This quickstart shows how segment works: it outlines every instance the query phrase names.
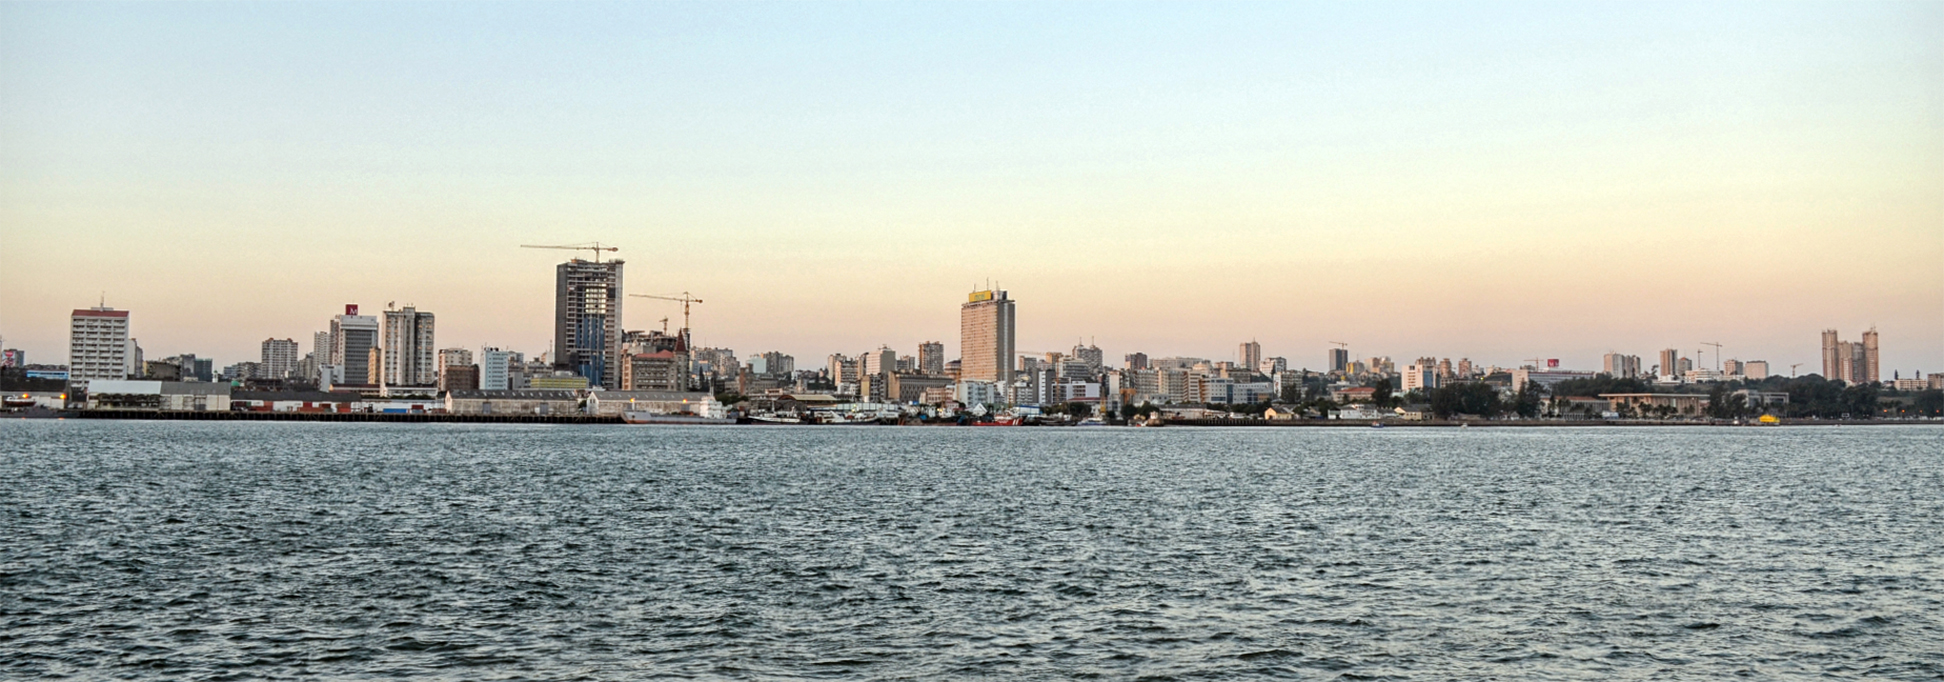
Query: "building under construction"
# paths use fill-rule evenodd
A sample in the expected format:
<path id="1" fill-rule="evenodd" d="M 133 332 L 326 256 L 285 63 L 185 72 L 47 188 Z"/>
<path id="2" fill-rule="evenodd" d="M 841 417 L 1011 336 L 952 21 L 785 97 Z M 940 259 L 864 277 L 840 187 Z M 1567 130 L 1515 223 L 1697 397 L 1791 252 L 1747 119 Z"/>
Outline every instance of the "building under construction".
<path id="1" fill-rule="evenodd" d="M 624 261 L 612 260 L 603 262 L 574 259 L 557 266 L 554 360 L 555 369 L 569 370 L 588 379 L 589 383 L 611 389 L 619 388 L 622 334 L 623 270 Z"/>

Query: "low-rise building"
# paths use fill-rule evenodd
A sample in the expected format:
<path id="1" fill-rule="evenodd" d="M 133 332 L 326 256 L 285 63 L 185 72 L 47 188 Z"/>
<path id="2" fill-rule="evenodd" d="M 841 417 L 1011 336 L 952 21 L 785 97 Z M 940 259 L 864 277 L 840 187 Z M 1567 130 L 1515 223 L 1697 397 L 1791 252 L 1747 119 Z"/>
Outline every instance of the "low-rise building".
<path id="1" fill-rule="evenodd" d="M 441 368 L 441 374 L 439 378 L 439 384 L 445 391 L 469 391 L 480 390 L 480 368 L 475 365 L 448 364 Z"/>
<path id="2" fill-rule="evenodd" d="M 527 389 L 538 391 L 569 391 L 586 390 L 591 386 L 588 378 L 576 375 L 557 373 L 551 376 L 534 376 L 526 381 Z"/>
<path id="3" fill-rule="evenodd" d="M 586 405 L 586 413 L 599 416 L 618 416 L 631 411 L 666 415 L 687 414 L 718 418 L 724 417 L 725 408 L 712 394 L 705 392 L 667 391 L 630 391 L 594 391 L 589 393 Z"/>
<path id="4" fill-rule="evenodd" d="M 1383 413 L 1374 406 L 1358 404 L 1346 406 L 1335 411 L 1334 418 L 1340 420 L 1375 420 L 1382 417 Z"/>
<path id="5" fill-rule="evenodd" d="M 362 399 L 358 393 L 350 392 L 333 393 L 317 391 L 237 391 L 232 393 L 231 400 L 232 408 L 240 407 L 249 411 L 290 412 L 354 412 Z"/>
<path id="6" fill-rule="evenodd" d="M 1000 402 L 1000 393 L 994 382 L 988 381 L 968 379 L 960 379 L 953 384 L 953 399 L 965 405 L 988 405 Z"/>
<path id="7" fill-rule="evenodd" d="M 179 411 L 229 411 L 231 387 L 226 383 L 158 381 L 146 380 L 97 380 L 89 381 L 86 403 L 86 409 L 129 409 Z"/>
<path id="8" fill-rule="evenodd" d="M 1515 392 L 1529 383 L 1548 389 L 1564 381 L 1578 379 L 1591 379 L 1597 375 L 1593 372 L 1562 370 L 1540 370 L 1522 368 L 1511 370 L 1511 390 Z"/>
<path id="9" fill-rule="evenodd" d="M 886 385 L 887 389 L 885 395 L 890 401 L 904 404 L 925 403 L 926 393 L 929 389 L 950 387 L 952 380 L 944 376 L 909 373 L 893 373 L 889 377 Z"/>
<path id="10" fill-rule="evenodd" d="M 576 390 L 521 389 L 517 390 L 482 391 L 453 391 L 448 393 L 446 399 L 446 412 L 457 415 L 572 415 L 581 413 L 580 401 Z"/>
<path id="11" fill-rule="evenodd" d="M 1292 421 L 1304 418 L 1302 408 L 1290 405 L 1274 405 L 1266 409 L 1263 415 L 1264 419 L 1275 421 Z"/>
<path id="12" fill-rule="evenodd" d="M 1375 387 L 1353 387 L 1331 388 L 1330 393 L 1331 400 L 1340 404 L 1357 403 L 1365 403 L 1374 401 Z"/>
<path id="13" fill-rule="evenodd" d="M 1614 394 L 1599 394 L 1600 398 L 1607 399 L 1611 410 L 1622 415 L 1635 415 L 1648 416 L 1663 411 L 1673 415 L 1684 416 L 1699 416 L 1708 403 L 1708 396 L 1695 394 L 1639 393 L 1618 393 Z"/>

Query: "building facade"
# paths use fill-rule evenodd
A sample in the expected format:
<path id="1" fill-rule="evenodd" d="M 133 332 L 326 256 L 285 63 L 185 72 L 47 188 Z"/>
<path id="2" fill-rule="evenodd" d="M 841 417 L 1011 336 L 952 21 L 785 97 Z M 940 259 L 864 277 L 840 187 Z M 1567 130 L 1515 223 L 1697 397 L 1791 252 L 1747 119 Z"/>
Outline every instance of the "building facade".
<path id="1" fill-rule="evenodd" d="M 1640 374 L 1640 356 L 1609 352 L 1603 356 L 1602 371 L 1612 377 L 1617 378 L 1637 378 Z"/>
<path id="2" fill-rule="evenodd" d="M 944 347 L 941 342 L 933 341 L 926 341 L 919 345 L 917 360 L 917 371 L 927 375 L 940 376 L 945 375 L 945 366 Z"/>
<path id="3" fill-rule="evenodd" d="M 433 313 L 417 311 L 414 307 L 408 306 L 400 310 L 386 310 L 383 314 L 384 335 L 382 343 L 383 381 L 386 385 L 401 386 L 432 386 L 438 383 L 438 366 L 435 342 L 435 319 Z"/>
<path id="4" fill-rule="evenodd" d="M 379 321 L 376 317 L 358 315 L 359 309 L 356 304 L 345 306 L 345 314 L 336 316 L 330 321 L 330 328 L 332 365 L 338 367 L 338 383 L 357 384 L 378 384 L 381 377 L 382 362 L 375 366 L 372 362 L 373 351 L 378 348 L 380 329 Z"/>
<path id="5" fill-rule="evenodd" d="M 1014 303 L 1003 290 L 984 290 L 971 293 L 961 308 L 961 378 L 1010 385 L 1014 377 L 1015 335 L 1016 310 Z"/>
<path id="6" fill-rule="evenodd" d="M 124 380 L 131 375 L 131 363 L 138 362 L 132 351 L 133 342 L 129 337 L 129 312 L 104 307 L 72 310 L 71 317 L 69 380 Z"/>
<path id="7" fill-rule="evenodd" d="M 295 375 L 299 360 L 299 344 L 293 339 L 281 339 L 270 338 L 262 342 L 259 363 L 259 371 L 263 378 L 278 379 L 285 379 Z"/>
<path id="8" fill-rule="evenodd" d="M 1822 331 L 1823 377 L 1828 380 L 1838 380 L 1853 384 L 1880 382 L 1880 367 L 1878 355 L 1878 334 L 1873 328 L 1864 332 L 1860 343 L 1840 340 L 1837 330 L 1831 329 Z"/>

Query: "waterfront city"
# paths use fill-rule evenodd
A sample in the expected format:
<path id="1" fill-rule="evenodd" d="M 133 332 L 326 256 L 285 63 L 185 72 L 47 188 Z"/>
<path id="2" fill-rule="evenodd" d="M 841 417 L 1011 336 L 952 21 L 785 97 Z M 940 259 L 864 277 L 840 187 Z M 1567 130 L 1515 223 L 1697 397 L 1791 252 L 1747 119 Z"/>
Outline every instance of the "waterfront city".
<path id="1" fill-rule="evenodd" d="M 690 321 L 702 297 L 626 293 L 623 258 L 598 258 L 619 248 L 597 244 L 541 247 L 590 250 L 594 259 L 572 258 L 555 266 L 552 343 L 547 350 L 440 347 L 436 312 L 392 304 L 379 311 L 348 303 L 305 340 L 266 338 L 258 358 L 223 365 L 187 352 L 151 359 L 138 342 L 133 312 L 100 305 L 72 311 L 67 364 L 28 363 L 24 350 L 3 351 L 10 404 L 14 410 L 115 417 L 200 413 L 328 418 L 334 415 L 615 420 L 627 413 L 771 424 L 1159 424 L 1495 423 L 1780 423 L 1784 420 L 1922 419 L 1944 417 L 1944 373 L 1882 376 L 1878 332 L 1870 328 L 1851 341 L 1834 329 L 1821 332 L 1821 371 L 1774 368 L 1764 359 L 1727 357 L 1719 342 L 1636 355 L 1609 351 L 1598 368 L 1563 367 L 1558 359 L 1536 358 L 1502 365 L 1468 358 L 1361 355 L 1346 343 L 1274 356 L 1257 340 L 1242 341 L 1228 358 L 1162 356 L 1126 351 L 1117 363 L 1091 342 L 1063 351 L 1021 352 L 1017 347 L 1017 299 L 1003 288 L 972 291 L 960 305 L 959 357 L 947 359 L 942 341 L 901 349 L 885 346 L 803 362 L 784 350 L 748 352 L 697 343 Z M 679 302 L 682 322 L 678 328 L 625 329 L 621 312 L 631 298 Z"/>

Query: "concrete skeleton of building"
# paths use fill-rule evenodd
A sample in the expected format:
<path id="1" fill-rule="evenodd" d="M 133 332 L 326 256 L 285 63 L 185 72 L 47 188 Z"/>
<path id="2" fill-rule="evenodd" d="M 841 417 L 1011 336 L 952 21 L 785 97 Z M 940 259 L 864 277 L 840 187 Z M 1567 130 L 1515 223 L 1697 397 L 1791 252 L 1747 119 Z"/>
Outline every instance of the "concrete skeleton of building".
<path id="1" fill-rule="evenodd" d="M 599 262 L 573 259 L 557 266 L 554 347 L 554 367 L 587 378 L 591 384 L 615 389 L 620 383 L 620 360 L 622 340 L 623 260 Z"/>

